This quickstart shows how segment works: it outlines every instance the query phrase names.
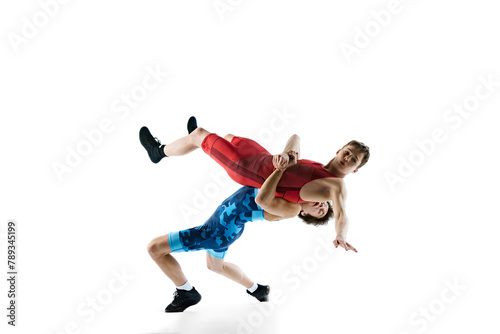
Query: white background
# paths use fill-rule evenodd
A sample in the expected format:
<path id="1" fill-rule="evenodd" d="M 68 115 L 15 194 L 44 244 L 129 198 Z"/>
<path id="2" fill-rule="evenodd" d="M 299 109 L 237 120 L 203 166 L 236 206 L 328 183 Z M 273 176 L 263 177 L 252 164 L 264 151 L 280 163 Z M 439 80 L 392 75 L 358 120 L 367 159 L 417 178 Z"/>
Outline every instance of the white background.
<path id="1" fill-rule="evenodd" d="M 7 284 L 1 279 L 2 327 L 20 333 L 287 333 L 291 332 L 342 333 L 461 333 L 498 331 L 498 232 L 498 162 L 500 86 L 459 124 L 445 121 L 446 110 L 474 95 L 480 76 L 500 82 L 500 60 L 498 7 L 491 1 L 400 1 L 399 12 L 348 61 L 340 47 L 343 42 L 353 45 L 358 31 L 376 22 L 370 13 L 387 9 L 390 1 L 222 1 L 232 8 L 221 15 L 210 1 L 71 1 L 62 5 L 43 27 L 15 48 L 11 42 L 13 34 L 21 37 L 23 26 L 41 11 L 39 2 L 25 0 L 0 4 L 2 39 L 0 68 L 1 224 L 2 270 L 6 276 L 6 224 L 12 218 L 18 225 L 18 327 L 6 326 Z M 174 287 L 149 257 L 145 247 L 154 237 L 203 223 L 220 202 L 239 187 L 232 182 L 214 188 L 202 209 L 184 215 L 180 208 L 193 207 L 196 194 L 203 193 L 221 168 L 200 151 L 185 157 L 169 158 L 156 165 L 150 163 L 138 139 L 138 129 L 145 124 L 166 144 L 185 134 L 187 117 L 196 114 L 200 125 L 221 135 L 232 133 L 257 139 L 271 152 L 278 153 L 293 132 L 302 136 L 302 157 L 326 163 L 345 142 L 355 138 L 371 146 L 371 161 L 357 173 L 345 178 L 349 192 L 347 210 L 351 223 L 348 239 L 360 252 L 356 254 L 338 249 L 329 255 L 318 239 L 331 243 L 334 237 L 333 223 L 321 228 L 309 227 L 295 219 L 276 223 L 262 222 L 249 223 L 242 237 L 231 247 L 226 259 L 241 266 L 249 276 L 283 294 L 280 302 L 269 303 L 267 313 L 239 285 L 206 269 L 204 252 L 176 255 L 192 284 L 204 295 L 201 303 L 181 314 L 164 314 L 163 309 L 171 300 Z M 87 139 L 82 132 L 97 129 L 102 119 L 110 119 L 113 127 L 78 165 L 58 179 L 53 163 L 64 164 L 69 151 Z M 160 85 L 126 115 L 114 112 L 113 103 L 142 83 L 148 67 L 170 73 Z M 418 165 L 391 190 L 387 174 L 397 175 L 402 159 L 419 156 L 416 141 L 428 140 L 437 127 L 447 136 Z M 106 292 L 114 273 L 124 271 L 130 278 L 117 294 Z M 90 320 L 88 299 L 110 295 L 102 309 Z M 448 281 L 462 286 L 456 294 L 447 289 Z M 303 278 L 291 273 L 293 266 L 304 271 Z M 428 320 L 418 313 L 430 308 Z M 288 119 L 275 116 L 287 111 Z M 321 250 L 321 262 L 313 255 Z M 443 290 L 448 302 L 440 301 Z"/>

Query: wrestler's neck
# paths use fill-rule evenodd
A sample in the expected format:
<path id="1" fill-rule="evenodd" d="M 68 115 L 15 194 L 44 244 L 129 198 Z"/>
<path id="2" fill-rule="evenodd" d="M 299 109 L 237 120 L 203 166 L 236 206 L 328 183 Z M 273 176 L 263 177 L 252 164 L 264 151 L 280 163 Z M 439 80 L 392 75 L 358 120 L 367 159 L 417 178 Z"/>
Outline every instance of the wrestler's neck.
<path id="1" fill-rule="evenodd" d="M 327 171 L 339 178 L 344 178 L 347 174 L 344 173 L 338 168 L 334 162 L 334 158 L 327 163 L 327 164 L 323 166 Z"/>

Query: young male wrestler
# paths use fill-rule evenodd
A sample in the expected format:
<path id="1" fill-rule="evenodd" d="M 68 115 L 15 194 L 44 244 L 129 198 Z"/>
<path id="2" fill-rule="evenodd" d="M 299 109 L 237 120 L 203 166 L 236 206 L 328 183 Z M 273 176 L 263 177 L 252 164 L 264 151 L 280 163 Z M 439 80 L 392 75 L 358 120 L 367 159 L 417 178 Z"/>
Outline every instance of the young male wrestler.
<path id="1" fill-rule="evenodd" d="M 345 213 L 345 205 L 346 189 L 342 178 L 351 173 L 357 172 L 369 159 L 369 148 L 361 142 L 351 141 L 342 148 L 338 150 L 335 157 L 325 165 L 312 161 L 304 159 L 287 169 L 278 185 L 276 195 L 288 201 L 297 203 L 310 202 L 333 201 L 333 209 L 335 217 L 337 235 L 333 245 L 343 247 L 346 251 L 350 249 L 345 240 L 348 228 L 348 219 Z M 272 172 L 274 168 L 272 155 L 257 143 L 250 139 L 229 135 L 223 138 L 202 128 L 198 128 L 194 116 L 188 122 L 188 129 L 190 134 L 167 145 L 161 145 L 157 139 L 152 136 L 148 128 L 144 127 L 140 131 L 140 139 L 152 162 L 157 163 L 166 156 L 175 156 L 188 154 L 200 147 L 223 167 L 231 178 L 238 183 L 258 188 Z M 300 137 L 293 135 L 287 143 L 287 149 L 298 151 Z"/>
<path id="2" fill-rule="evenodd" d="M 253 282 L 237 265 L 223 261 L 228 247 L 242 235 L 246 223 L 250 221 L 263 220 L 270 221 L 293 217 L 301 210 L 297 205 L 274 196 L 278 182 L 286 168 L 297 162 L 296 153 L 290 152 L 292 160 L 276 158 L 277 166 L 281 167 L 272 173 L 259 190 L 245 185 L 228 198 L 218 207 L 213 215 L 201 226 L 167 234 L 153 239 L 148 246 L 148 252 L 157 264 L 176 286 L 173 302 L 166 307 L 165 312 L 181 312 L 200 301 L 202 296 L 189 282 L 185 276 L 179 264 L 170 253 L 193 251 L 205 249 L 207 253 L 207 265 L 210 270 L 225 276 L 246 287 L 248 293 L 261 301 L 267 301 L 270 289 L 268 285 L 261 285 Z"/>

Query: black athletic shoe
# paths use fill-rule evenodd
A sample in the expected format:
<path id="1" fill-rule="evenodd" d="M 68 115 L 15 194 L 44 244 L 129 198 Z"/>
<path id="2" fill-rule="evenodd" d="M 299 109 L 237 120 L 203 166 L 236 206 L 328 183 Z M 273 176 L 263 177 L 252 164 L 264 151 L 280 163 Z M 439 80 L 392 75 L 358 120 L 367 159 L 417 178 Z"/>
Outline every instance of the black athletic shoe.
<path id="1" fill-rule="evenodd" d="M 252 293 L 249 292 L 248 289 L 246 290 L 248 294 L 249 294 L 254 297 L 261 302 L 267 302 L 270 291 L 270 286 L 266 285 L 262 285 L 258 284 L 258 288 Z"/>
<path id="2" fill-rule="evenodd" d="M 146 150 L 150 158 L 153 163 L 158 163 L 165 155 L 163 152 L 163 146 L 157 138 L 152 136 L 148 128 L 146 127 L 141 127 L 139 135 L 140 141 L 142 145 Z"/>
<path id="3" fill-rule="evenodd" d="M 187 126 L 188 132 L 189 134 L 194 131 L 197 127 L 197 121 L 195 117 L 193 116 L 191 116 L 188 121 Z"/>
<path id="4" fill-rule="evenodd" d="M 174 292 L 174 299 L 171 304 L 166 307 L 165 312 L 183 312 L 187 308 L 196 304 L 201 300 L 201 296 L 194 287 L 189 291 L 178 289 Z"/>

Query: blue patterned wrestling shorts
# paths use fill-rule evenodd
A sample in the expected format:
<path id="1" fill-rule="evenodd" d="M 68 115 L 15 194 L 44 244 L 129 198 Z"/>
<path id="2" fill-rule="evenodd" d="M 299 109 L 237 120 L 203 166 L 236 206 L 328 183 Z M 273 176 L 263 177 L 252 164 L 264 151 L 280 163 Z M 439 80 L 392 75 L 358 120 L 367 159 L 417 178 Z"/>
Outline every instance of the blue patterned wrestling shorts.
<path id="1" fill-rule="evenodd" d="M 211 217 L 202 225 L 192 228 L 170 233 L 168 237 L 169 244 L 172 252 L 185 252 L 201 250 L 205 250 L 214 257 L 221 259 L 225 257 L 228 247 L 236 240 L 240 237 L 243 232 L 246 223 L 251 221 L 264 220 L 264 211 L 254 202 L 258 192 L 258 188 L 244 186 L 229 197 L 219 206 Z"/>

